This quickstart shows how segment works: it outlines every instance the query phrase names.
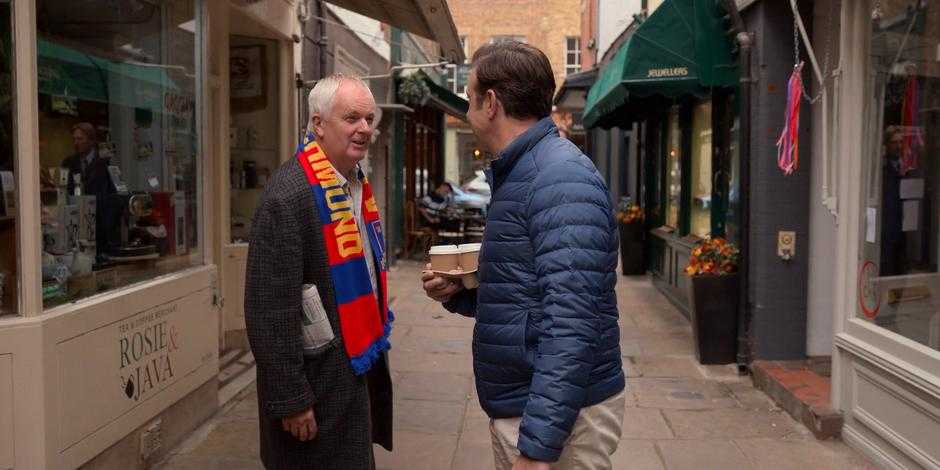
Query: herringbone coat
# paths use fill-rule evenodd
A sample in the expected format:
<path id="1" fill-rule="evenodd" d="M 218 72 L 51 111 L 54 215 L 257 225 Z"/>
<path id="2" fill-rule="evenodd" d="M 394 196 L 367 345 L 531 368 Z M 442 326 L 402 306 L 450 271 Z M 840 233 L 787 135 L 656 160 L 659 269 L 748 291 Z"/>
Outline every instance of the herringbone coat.
<path id="1" fill-rule="evenodd" d="M 299 162 L 292 158 L 276 172 L 263 194 L 253 220 L 247 265 L 245 308 L 248 338 L 256 361 L 260 427 L 261 458 L 268 469 L 332 469 L 353 470 L 373 468 L 372 441 L 391 450 L 392 432 L 392 393 L 387 356 L 377 363 L 365 377 L 357 377 L 353 372 L 344 348 L 321 222 L 309 184 Z M 302 312 L 302 287 L 304 283 L 317 285 L 332 327 L 337 337 L 325 351 L 318 351 L 315 356 L 304 355 L 301 338 Z M 281 428 L 281 418 L 303 411 L 312 406 L 319 429 L 317 437 L 311 442 L 300 442 Z"/>

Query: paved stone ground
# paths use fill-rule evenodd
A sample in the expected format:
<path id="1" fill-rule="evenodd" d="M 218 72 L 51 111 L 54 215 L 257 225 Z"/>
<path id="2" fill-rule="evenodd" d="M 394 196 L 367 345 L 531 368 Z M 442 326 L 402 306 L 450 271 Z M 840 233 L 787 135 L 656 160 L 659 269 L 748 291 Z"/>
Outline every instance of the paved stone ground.
<path id="1" fill-rule="evenodd" d="M 747 378 L 738 377 L 733 366 L 701 367 L 693 357 L 690 324 L 658 293 L 647 278 L 622 278 L 617 288 L 621 314 L 622 352 L 628 379 L 628 397 L 622 441 L 614 458 L 614 469 L 841 469 L 875 468 L 841 441 L 818 442 L 808 431 L 775 406 L 764 394 L 754 389 Z M 391 355 L 395 388 L 395 453 L 377 450 L 378 470 L 481 470 L 493 467 L 487 418 L 480 409 L 472 382 L 471 348 L 472 320 L 447 313 L 439 305 L 425 299 L 418 283 L 419 264 L 402 262 L 389 276 L 397 319 Z M 259 469 L 255 391 L 248 389 L 174 452 L 162 469 Z"/>

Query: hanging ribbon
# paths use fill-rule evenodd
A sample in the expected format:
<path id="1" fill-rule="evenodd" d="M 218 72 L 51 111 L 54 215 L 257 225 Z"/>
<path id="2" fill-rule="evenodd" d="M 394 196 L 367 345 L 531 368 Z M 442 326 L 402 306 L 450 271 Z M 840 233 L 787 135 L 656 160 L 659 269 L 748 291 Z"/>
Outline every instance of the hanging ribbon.
<path id="1" fill-rule="evenodd" d="M 924 146 L 923 138 L 918 125 L 918 111 L 920 106 L 919 85 L 916 75 L 912 74 L 907 79 L 902 103 L 901 122 L 903 130 L 903 141 L 899 165 L 899 172 L 902 176 L 918 167 L 918 150 Z"/>
<path id="2" fill-rule="evenodd" d="M 778 167 L 787 175 L 791 175 L 798 168 L 799 122 L 800 109 L 803 87 L 801 74 L 804 63 L 800 62 L 795 67 L 789 79 L 788 84 L 785 125 L 780 137 L 777 142 L 778 154 Z"/>

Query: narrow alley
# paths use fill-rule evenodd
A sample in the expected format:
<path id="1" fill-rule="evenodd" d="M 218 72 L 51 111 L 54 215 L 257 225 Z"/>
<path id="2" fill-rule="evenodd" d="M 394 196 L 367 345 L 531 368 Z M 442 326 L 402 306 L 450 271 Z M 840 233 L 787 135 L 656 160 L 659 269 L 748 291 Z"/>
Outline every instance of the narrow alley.
<path id="1" fill-rule="evenodd" d="M 621 317 L 621 347 L 628 379 L 628 398 L 622 438 L 614 460 L 614 469 L 754 469 L 835 470 L 876 468 L 839 440 L 818 442 L 810 432 L 777 407 L 745 377 L 738 377 L 734 366 L 699 366 L 693 356 L 690 323 L 655 289 L 647 277 L 620 278 L 617 291 Z M 390 272 L 390 287 L 396 319 L 391 356 L 395 386 L 395 452 L 377 451 L 378 470 L 483 470 L 493 467 L 488 422 L 478 403 L 472 379 L 471 344 L 473 320 L 450 314 L 424 296 L 418 281 L 420 264 L 404 261 Z M 157 468 L 164 470 L 214 469 L 225 470 L 259 469 L 256 396 L 253 383 L 210 421 L 198 429 Z"/>

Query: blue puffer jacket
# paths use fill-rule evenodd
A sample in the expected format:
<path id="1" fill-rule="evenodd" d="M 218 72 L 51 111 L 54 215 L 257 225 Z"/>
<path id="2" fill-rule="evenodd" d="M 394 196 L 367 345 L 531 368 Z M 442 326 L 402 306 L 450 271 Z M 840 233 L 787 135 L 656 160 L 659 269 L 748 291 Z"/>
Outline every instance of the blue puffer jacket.
<path id="1" fill-rule="evenodd" d="M 618 313 L 615 292 L 618 239 L 609 196 L 605 184 L 590 160 L 572 143 L 560 137 L 552 121 L 546 117 L 512 142 L 493 164 L 489 175 L 493 196 L 488 215 L 479 268 L 479 289 L 461 292 L 444 305 L 448 310 L 477 318 L 473 338 L 474 373 L 481 405 L 491 418 L 522 417 L 518 449 L 531 459 L 552 462 L 557 461 L 581 408 L 600 403 L 625 389 L 619 343 Z"/>

